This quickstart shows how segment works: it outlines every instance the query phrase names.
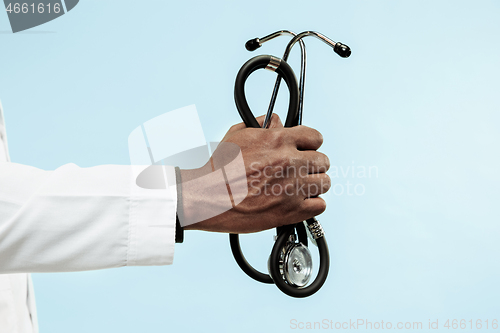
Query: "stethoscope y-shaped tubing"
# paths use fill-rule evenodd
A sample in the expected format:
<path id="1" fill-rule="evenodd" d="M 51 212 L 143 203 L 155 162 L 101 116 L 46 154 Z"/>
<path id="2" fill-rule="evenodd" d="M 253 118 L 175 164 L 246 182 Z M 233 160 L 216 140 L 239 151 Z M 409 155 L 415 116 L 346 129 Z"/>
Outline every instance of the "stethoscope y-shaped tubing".
<path id="1" fill-rule="evenodd" d="M 306 31 L 299 34 L 286 30 L 281 30 L 264 37 L 260 39 L 258 38 L 248 41 L 246 47 L 250 52 L 260 47 L 262 44 L 279 36 L 287 34 L 294 36 L 288 44 L 282 59 L 286 62 L 291 51 L 294 45 L 298 42 L 301 49 L 301 67 L 299 85 L 299 104 L 297 124 L 298 125 L 302 124 L 303 105 L 305 84 L 307 55 L 305 45 L 302 40 L 304 37 L 311 36 L 315 37 L 333 48 L 334 51 L 340 56 L 346 58 L 350 56 L 351 52 L 350 48 L 346 45 L 339 42 L 334 41 L 320 33 L 312 31 Z M 263 127 L 267 128 L 274 108 L 282 77 L 278 76 L 274 87 L 273 92 L 266 116 Z"/>
<path id="2" fill-rule="evenodd" d="M 302 113 L 304 88 L 305 82 L 306 60 L 307 55 L 305 45 L 301 38 L 300 40 L 298 40 L 301 50 L 301 66 L 299 84 L 299 102 L 298 111 L 300 115 Z M 290 35 L 294 37 L 298 35 L 292 31 L 286 30 L 280 30 L 264 37 L 260 39 L 258 38 L 248 41 L 246 45 L 247 50 L 252 51 L 260 47 L 264 43 L 282 35 Z M 262 127 L 266 129 L 269 125 L 279 89 L 280 88 L 281 78 L 279 75 L 276 80 L 271 99 L 265 119 Z M 289 55 L 285 52 L 285 54 L 282 59 L 286 62 Z"/>

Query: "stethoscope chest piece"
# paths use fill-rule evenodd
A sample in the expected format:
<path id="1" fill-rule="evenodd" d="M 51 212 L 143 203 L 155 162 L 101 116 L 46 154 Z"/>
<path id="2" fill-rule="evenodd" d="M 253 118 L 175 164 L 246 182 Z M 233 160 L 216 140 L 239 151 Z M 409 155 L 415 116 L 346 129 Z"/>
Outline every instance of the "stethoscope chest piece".
<path id="1" fill-rule="evenodd" d="M 312 258 L 311 253 L 307 246 L 300 242 L 297 243 L 295 235 L 291 235 L 285 246 L 281 248 L 278 264 L 280 274 L 280 278 L 293 287 L 301 288 L 307 285 L 312 275 Z M 271 275 L 271 256 L 268 261 L 268 270 Z"/>
<path id="2" fill-rule="evenodd" d="M 312 275 L 312 258 L 310 250 L 306 246 L 301 243 L 294 243 L 290 246 L 289 246 L 284 254 L 282 272 L 283 270 L 283 278 L 291 285 L 298 287 L 303 287 L 307 285 Z"/>

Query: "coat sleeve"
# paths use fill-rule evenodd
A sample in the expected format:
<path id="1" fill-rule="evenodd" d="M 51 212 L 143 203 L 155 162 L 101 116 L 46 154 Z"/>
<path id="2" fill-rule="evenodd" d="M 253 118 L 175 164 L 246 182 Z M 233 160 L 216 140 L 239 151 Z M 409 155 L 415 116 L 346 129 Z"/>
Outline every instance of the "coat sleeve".
<path id="1" fill-rule="evenodd" d="M 162 189 L 145 189 L 136 185 L 136 178 L 144 166 L 106 165 L 82 169 L 74 164 L 67 164 L 53 171 L 46 171 L 20 164 L 0 162 L 0 273 L 56 272 L 89 270 L 138 265 L 165 265 L 173 262 L 177 197 L 175 189 L 175 174 L 172 167 L 163 167 L 167 180 L 173 174 L 174 183 Z"/>

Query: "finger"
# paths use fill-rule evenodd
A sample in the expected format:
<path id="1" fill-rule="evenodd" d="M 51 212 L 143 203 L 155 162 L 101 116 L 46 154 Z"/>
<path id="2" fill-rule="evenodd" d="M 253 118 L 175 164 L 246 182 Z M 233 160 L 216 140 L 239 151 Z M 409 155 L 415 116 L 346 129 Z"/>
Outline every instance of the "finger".
<path id="1" fill-rule="evenodd" d="M 245 128 L 246 128 L 246 126 L 244 122 L 240 122 L 242 123 L 238 123 L 230 127 L 230 128 L 227 133 L 228 134 L 241 130 Z"/>
<path id="2" fill-rule="evenodd" d="M 274 113 L 271 116 L 269 123 L 268 128 L 280 128 L 284 127 L 278 115 Z M 260 127 L 262 127 L 264 123 L 266 116 L 267 115 L 263 115 L 256 118 L 256 119 L 259 124 Z"/>
<path id="3" fill-rule="evenodd" d="M 246 128 L 245 122 L 241 122 L 232 126 L 227 132 L 224 137 L 222 141 L 227 138 L 234 133 L 241 130 Z M 270 125 L 269 123 L 269 128 L 283 128 L 283 125 L 278 115 L 273 113 L 271 116 Z M 256 119 L 260 126 L 262 127 L 266 116 L 264 115 L 257 117 Z"/>
<path id="4" fill-rule="evenodd" d="M 304 198 L 312 198 L 325 193 L 329 190 L 331 186 L 331 182 L 330 178 L 327 174 L 324 173 L 320 174 L 316 174 L 310 175 L 306 177 L 301 178 L 300 185 L 298 189 L 298 196 L 304 196 Z"/>
<path id="5" fill-rule="evenodd" d="M 235 133 L 246 128 L 246 124 L 243 122 L 239 123 L 238 123 L 230 127 L 230 128 L 226 133 L 222 140 L 223 142 Z M 266 116 L 261 116 L 256 118 L 256 119 L 259 123 L 261 127 Z"/>
<path id="6" fill-rule="evenodd" d="M 305 176 L 302 174 L 314 174 L 325 173 L 329 170 L 330 166 L 330 162 L 328 156 L 320 152 L 311 150 L 304 151 L 298 151 L 299 154 L 302 165 L 298 167 L 300 176 Z"/>
<path id="7" fill-rule="evenodd" d="M 263 115 L 256 118 L 256 119 L 259 124 L 260 127 L 264 126 L 263 125 L 263 123 L 265 119 L 265 115 Z"/>
<path id="8" fill-rule="evenodd" d="M 284 127 L 279 116 L 277 114 L 273 113 L 271 117 L 270 124 L 269 123 L 269 128 L 282 128 Z"/>
<path id="9" fill-rule="evenodd" d="M 302 150 L 317 150 L 321 146 L 323 142 L 323 138 L 322 134 L 318 131 L 312 128 L 303 125 L 299 125 L 291 128 L 288 132 L 289 134 L 296 143 L 297 149 Z"/>
<path id="10" fill-rule="evenodd" d="M 326 203 L 323 198 L 317 197 L 315 198 L 310 198 L 303 200 L 301 206 L 300 205 L 301 210 L 305 217 L 304 220 L 308 219 L 321 214 L 322 213 L 326 210 Z"/>
<path id="11" fill-rule="evenodd" d="M 235 132 L 246 128 L 246 124 L 243 122 L 233 125 L 230 129 L 229 129 L 226 135 L 227 137 L 227 134 L 231 134 Z M 265 119 L 265 115 L 255 118 L 259 124 L 261 128 Z M 273 115 L 274 117 L 274 114 Z M 278 118 L 279 120 L 279 117 Z M 272 118 L 271 119 L 272 121 Z"/>
<path id="12" fill-rule="evenodd" d="M 225 141 L 227 139 L 236 132 L 237 132 L 247 127 L 245 125 L 244 123 L 239 123 L 230 127 L 229 129 L 224 136 L 222 140 L 223 141 Z"/>

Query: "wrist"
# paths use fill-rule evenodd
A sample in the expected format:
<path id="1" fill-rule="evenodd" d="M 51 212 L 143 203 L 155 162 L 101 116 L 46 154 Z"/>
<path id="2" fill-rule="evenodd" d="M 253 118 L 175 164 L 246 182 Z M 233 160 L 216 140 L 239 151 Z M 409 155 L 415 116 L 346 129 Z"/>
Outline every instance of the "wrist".
<path id="1" fill-rule="evenodd" d="M 182 216 L 179 216 L 181 225 L 186 230 L 210 230 L 209 226 L 216 224 L 222 213 L 232 209 L 232 205 L 231 200 L 228 194 L 228 189 L 221 169 L 213 171 L 210 162 L 206 166 L 196 169 L 180 170 L 182 180 L 181 184 L 182 202 Z"/>

